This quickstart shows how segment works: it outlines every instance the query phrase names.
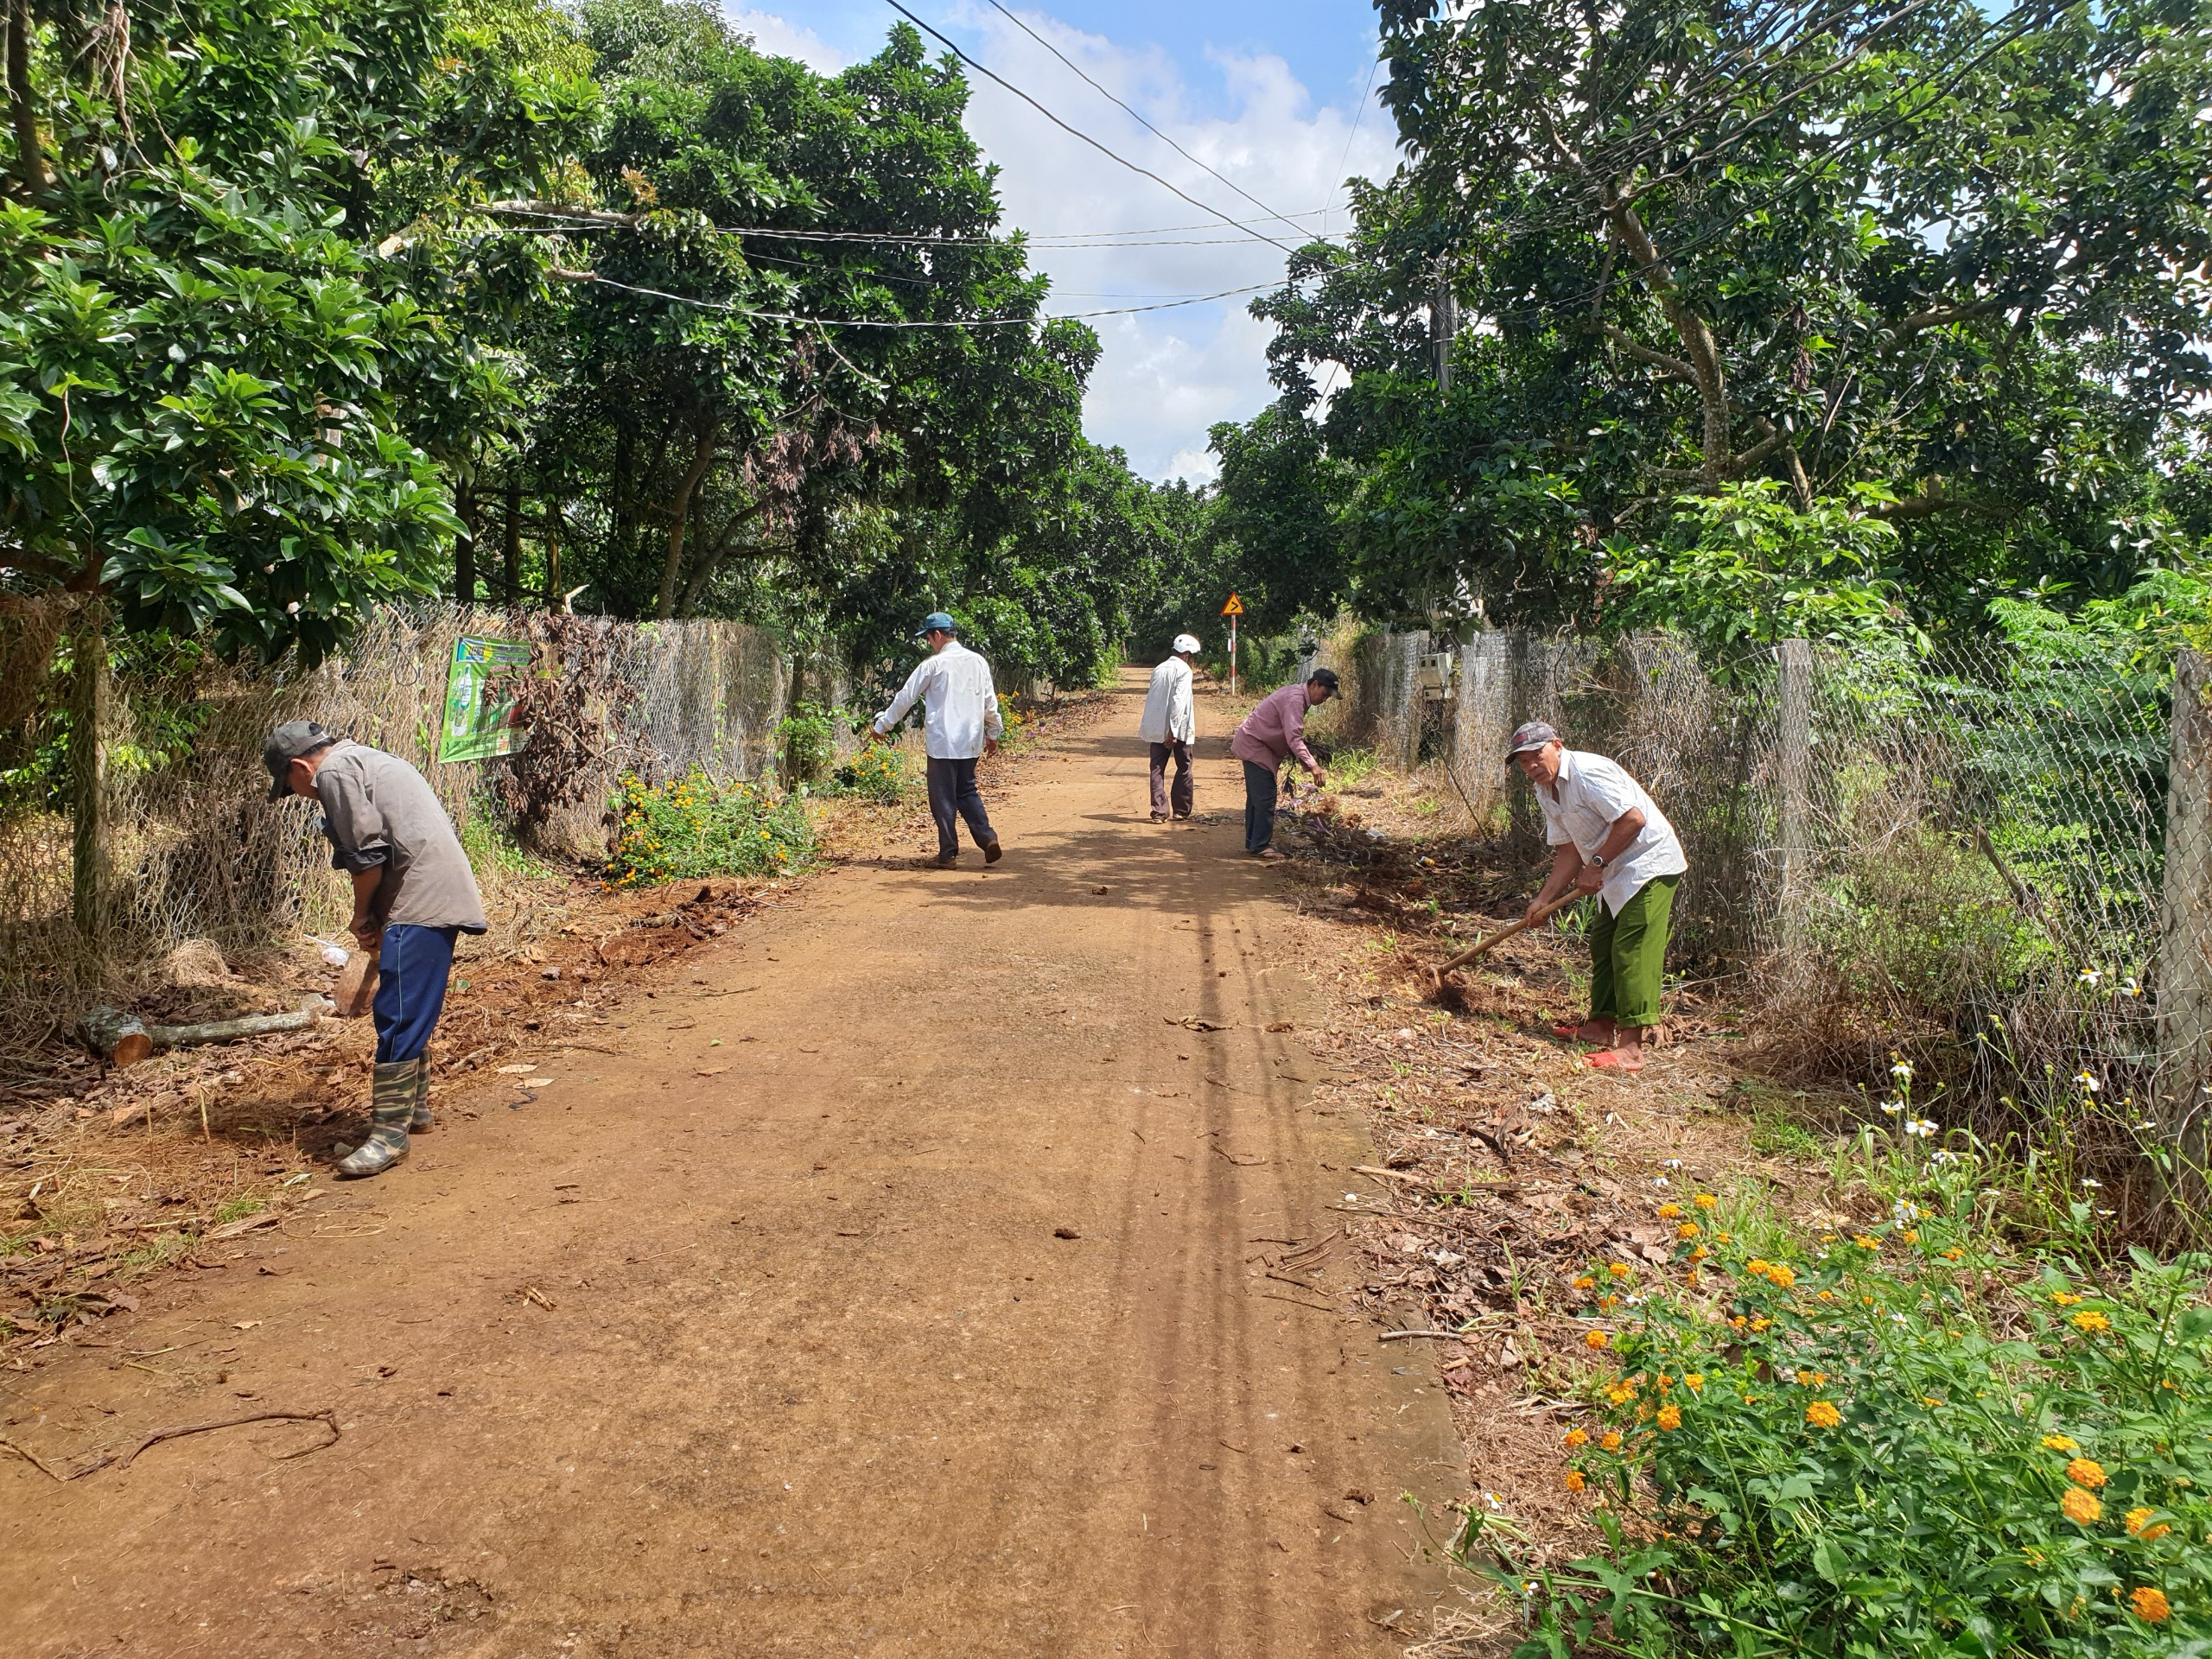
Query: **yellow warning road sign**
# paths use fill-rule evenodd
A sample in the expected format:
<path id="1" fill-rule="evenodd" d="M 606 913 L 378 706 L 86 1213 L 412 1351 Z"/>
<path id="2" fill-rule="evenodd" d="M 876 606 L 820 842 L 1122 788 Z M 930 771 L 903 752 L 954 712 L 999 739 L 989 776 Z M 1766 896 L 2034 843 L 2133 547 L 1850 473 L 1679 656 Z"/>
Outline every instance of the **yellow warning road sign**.
<path id="1" fill-rule="evenodd" d="M 1220 613 L 1224 616 L 1241 616 L 1243 613 L 1243 607 L 1238 596 L 1233 592 Z"/>

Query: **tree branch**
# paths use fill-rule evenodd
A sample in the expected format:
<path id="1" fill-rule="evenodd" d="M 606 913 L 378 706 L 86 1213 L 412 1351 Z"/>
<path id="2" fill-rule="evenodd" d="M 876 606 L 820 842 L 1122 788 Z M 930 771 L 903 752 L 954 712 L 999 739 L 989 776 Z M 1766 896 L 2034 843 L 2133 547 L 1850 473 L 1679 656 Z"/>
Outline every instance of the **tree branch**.
<path id="1" fill-rule="evenodd" d="M 1881 504 L 1870 510 L 1868 516 L 1893 523 L 1926 518 L 1945 511 L 1961 508 L 1966 504 L 1947 493 L 1940 478 L 1923 481 L 1917 493 L 1896 502 Z"/>
<path id="2" fill-rule="evenodd" d="M 30 69 L 31 0 L 8 0 L 5 48 L 5 68 L 10 118 L 16 152 L 16 168 L 18 182 L 26 195 L 37 196 L 51 188 L 53 181 L 45 165 Z"/>
<path id="3" fill-rule="evenodd" d="M 2000 313 L 2011 308 L 2011 301 L 1991 300 L 1967 304 L 1938 306 L 1905 317 L 1892 326 L 1892 334 L 1901 341 L 1922 331 Z"/>
<path id="4" fill-rule="evenodd" d="M 1658 351 L 1638 341 L 1626 332 L 1611 322 L 1600 322 L 1605 337 L 1630 356 L 1662 369 L 1694 386 L 1700 384 L 1697 371 L 1685 359 Z"/>

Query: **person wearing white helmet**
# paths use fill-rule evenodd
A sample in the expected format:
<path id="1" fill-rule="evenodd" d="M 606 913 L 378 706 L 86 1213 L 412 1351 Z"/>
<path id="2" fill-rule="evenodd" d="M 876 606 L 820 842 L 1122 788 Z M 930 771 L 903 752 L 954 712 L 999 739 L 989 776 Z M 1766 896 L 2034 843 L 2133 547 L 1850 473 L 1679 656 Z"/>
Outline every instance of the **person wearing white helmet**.
<path id="1" fill-rule="evenodd" d="M 1192 813 L 1193 792 L 1191 747 L 1196 738 L 1192 663 L 1201 649 L 1199 639 L 1186 632 L 1175 637 L 1171 655 L 1153 671 L 1138 734 L 1149 746 L 1150 816 L 1153 823 L 1168 822 L 1171 804 L 1175 819 L 1188 819 Z M 1171 791 L 1166 772 L 1172 758 L 1177 770 Z"/>

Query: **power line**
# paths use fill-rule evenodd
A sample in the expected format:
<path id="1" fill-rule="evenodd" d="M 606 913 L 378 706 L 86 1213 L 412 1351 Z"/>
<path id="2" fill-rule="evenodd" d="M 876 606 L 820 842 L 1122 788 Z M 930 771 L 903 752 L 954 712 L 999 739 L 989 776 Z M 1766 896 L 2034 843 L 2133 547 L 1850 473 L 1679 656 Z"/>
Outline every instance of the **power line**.
<path id="1" fill-rule="evenodd" d="M 1128 159 L 1062 119 L 1037 99 L 968 55 L 955 42 L 913 13 L 899 0 L 886 0 L 891 7 L 944 46 L 959 61 L 983 75 L 1031 105 L 1058 128 L 1082 141 L 1124 168 L 1150 180 L 1195 207 L 1236 228 L 1249 228 L 1243 223 L 1180 189 L 1160 175 Z M 1275 246 L 1287 256 L 1295 251 L 1291 246 L 1255 229 L 1249 229 L 1250 236 Z"/>
<path id="2" fill-rule="evenodd" d="M 728 302 L 703 299 L 629 283 L 588 271 L 557 270 L 554 273 L 563 280 L 601 286 L 701 308 L 757 318 L 818 327 L 889 329 L 924 329 L 1029 326 L 1034 323 L 1117 316 L 1187 306 L 1253 293 L 1277 286 L 1272 283 L 1253 284 L 1213 293 L 1159 301 L 1150 303 L 1068 314 L 1050 314 L 1033 316 L 964 319 L 903 319 L 894 320 L 828 318 L 748 307 Z"/>
<path id="3" fill-rule="evenodd" d="M 998 0 L 988 0 L 991 5 L 1089 85 L 1182 156 L 1252 203 L 1275 221 L 1289 224 L 1289 217 L 1277 213 L 1265 202 L 1193 155 L 1089 74 Z"/>
<path id="4" fill-rule="evenodd" d="M 1042 251 L 1098 251 L 1124 247 L 1247 245 L 1249 238 L 1160 239 L 1160 231 L 1213 229 L 1212 223 L 1141 230 L 1057 233 L 1045 236 L 1018 231 L 1005 236 L 960 237 L 894 232 L 849 232 L 758 226 L 709 226 L 715 234 L 831 244 L 849 243 L 920 248 L 1012 248 L 1014 235 L 1025 236 L 1027 245 Z M 555 220 L 574 229 L 632 229 L 640 216 L 566 209 L 555 203 L 511 201 L 483 204 L 472 210 L 493 214 Z M 1329 210 L 1315 209 L 1304 216 L 1316 216 Z M 1228 220 L 1230 224 L 1243 228 L 1247 221 Z"/>

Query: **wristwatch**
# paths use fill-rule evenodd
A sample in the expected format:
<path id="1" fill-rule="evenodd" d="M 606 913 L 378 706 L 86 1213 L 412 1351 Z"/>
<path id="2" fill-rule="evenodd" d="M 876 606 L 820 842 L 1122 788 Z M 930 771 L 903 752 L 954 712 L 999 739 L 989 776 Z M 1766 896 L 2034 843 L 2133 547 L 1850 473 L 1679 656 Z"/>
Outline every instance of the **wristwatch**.
<path id="1" fill-rule="evenodd" d="M 1605 856 L 1601 854 L 1596 854 L 1592 856 L 1590 862 L 1595 868 L 1603 868 L 1605 864 Z"/>

